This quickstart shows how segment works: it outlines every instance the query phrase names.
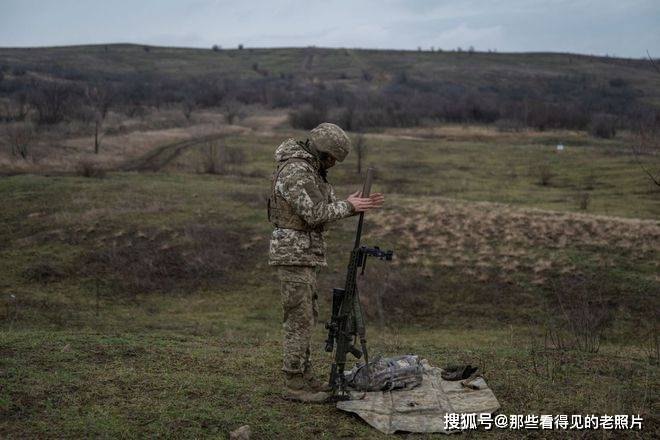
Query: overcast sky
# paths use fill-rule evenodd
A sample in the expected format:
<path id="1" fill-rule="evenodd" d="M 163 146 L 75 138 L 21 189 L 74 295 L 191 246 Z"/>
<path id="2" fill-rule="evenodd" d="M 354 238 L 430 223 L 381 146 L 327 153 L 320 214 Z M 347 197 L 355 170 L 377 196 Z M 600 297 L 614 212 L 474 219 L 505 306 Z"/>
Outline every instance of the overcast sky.
<path id="1" fill-rule="evenodd" d="M 234 47 L 240 43 L 248 47 L 310 46 L 415 49 L 419 46 L 448 49 L 473 46 L 478 50 L 495 49 L 499 51 L 549 51 L 641 57 L 648 51 L 654 56 L 660 56 L 660 0 L 323 0 L 261 0 L 257 1 L 201 0 L 40 0 L 0 0 L 0 47 L 41 46 L 125 42 L 156 45 L 207 47 L 217 44 L 223 47 Z"/>

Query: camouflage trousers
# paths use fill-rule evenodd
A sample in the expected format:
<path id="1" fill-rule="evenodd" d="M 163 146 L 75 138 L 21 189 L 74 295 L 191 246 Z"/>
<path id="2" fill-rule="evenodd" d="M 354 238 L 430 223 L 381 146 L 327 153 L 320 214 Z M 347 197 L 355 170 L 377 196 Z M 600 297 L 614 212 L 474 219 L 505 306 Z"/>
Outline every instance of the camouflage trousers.
<path id="1" fill-rule="evenodd" d="M 280 281 L 281 297 L 283 313 L 283 328 L 284 332 L 283 347 L 283 364 L 282 371 L 290 373 L 303 373 L 306 369 L 311 369 L 310 346 L 312 331 L 318 319 L 318 304 L 317 281 L 318 267 L 308 266 L 277 266 L 278 277 Z"/>

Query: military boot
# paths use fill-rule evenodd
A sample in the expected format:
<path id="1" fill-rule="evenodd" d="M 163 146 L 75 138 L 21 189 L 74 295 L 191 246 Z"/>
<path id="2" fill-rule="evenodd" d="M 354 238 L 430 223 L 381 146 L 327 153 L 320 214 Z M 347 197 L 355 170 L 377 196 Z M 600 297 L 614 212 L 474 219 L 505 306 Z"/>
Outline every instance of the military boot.
<path id="1" fill-rule="evenodd" d="M 285 384 L 282 395 L 283 399 L 302 402 L 317 403 L 325 402 L 330 398 L 331 394 L 329 393 L 312 389 L 307 380 L 303 376 L 303 374 L 285 373 Z"/>
<path id="2" fill-rule="evenodd" d="M 311 368 L 306 368 L 303 373 L 303 377 L 306 381 L 310 388 L 316 391 L 330 392 L 332 389 L 328 382 L 320 381 L 315 377 Z"/>

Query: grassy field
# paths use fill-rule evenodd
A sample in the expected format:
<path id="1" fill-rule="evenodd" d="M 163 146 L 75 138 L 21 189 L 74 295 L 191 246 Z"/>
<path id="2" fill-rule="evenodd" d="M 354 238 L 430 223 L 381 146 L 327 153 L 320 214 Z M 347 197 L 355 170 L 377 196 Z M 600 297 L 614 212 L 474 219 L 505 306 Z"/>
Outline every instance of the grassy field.
<path id="1" fill-rule="evenodd" d="M 276 279 L 266 263 L 269 231 L 264 209 L 274 148 L 286 136 L 300 137 L 302 133 L 278 129 L 268 133 L 226 133 L 218 142 L 218 148 L 240 149 L 245 155 L 219 175 L 197 174 L 208 144 L 193 144 L 173 157 L 158 163 L 158 172 L 109 172 L 101 180 L 72 175 L 17 175 L 0 179 L 0 436 L 7 438 L 79 438 L 150 437 L 223 438 L 240 425 L 249 424 L 256 438 L 384 438 L 360 420 L 326 405 L 301 405 L 280 400 L 280 307 Z M 577 132 L 501 133 L 489 128 L 445 126 L 417 131 L 391 130 L 367 135 L 368 159 L 378 170 L 377 188 L 387 194 L 387 208 L 368 219 L 365 243 L 395 249 L 396 260 L 388 269 L 374 261 L 361 284 L 368 321 L 368 338 L 372 353 L 394 354 L 415 353 L 440 366 L 456 361 L 480 365 L 505 414 L 641 414 L 646 421 L 643 432 L 543 432 L 534 438 L 653 438 L 658 435 L 658 384 L 657 312 L 660 308 L 660 199 L 633 159 L 623 141 L 597 141 Z M 355 220 L 347 220 L 330 230 L 329 266 L 319 282 L 324 293 L 341 283 Z M 562 306 L 601 321 L 591 332 L 601 334 L 597 354 L 577 347 L 565 325 L 575 323 L 576 315 L 562 313 Z M 351 193 L 361 183 L 353 156 L 330 173 L 340 195 Z M 314 336 L 316 372 L 325 375 L 331 359 L 321 352 L 323 333 L 320 325 Z M 523 438 L 534 434 L 504 431 L 468 433 L 471 438 Z M 329 294 L 322 297 L 321 318 L 327 319 Z M 565 152 L 555 152 L 556 142 L 564 142 Z M 551 176 L 544 186 L 539 180 L 546 171 Z M 586 210 L 579 206 L 588 193 Z"/>

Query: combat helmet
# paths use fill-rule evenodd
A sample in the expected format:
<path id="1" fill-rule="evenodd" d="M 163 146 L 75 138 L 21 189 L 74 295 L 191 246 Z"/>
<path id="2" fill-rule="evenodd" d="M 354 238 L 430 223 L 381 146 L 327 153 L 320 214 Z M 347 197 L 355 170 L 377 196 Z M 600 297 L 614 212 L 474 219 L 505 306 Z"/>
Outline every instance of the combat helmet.
<path id="1" fill-rule="evenodd" d="M 343 161 L 350 151 L 351 145 L 350 139 L 344 131 L 337 125 L 325 122 L 311 130 L 311 141 L 315 148 L 319 151 L 328 153 L 335 157 L 339 162 Z"/>

